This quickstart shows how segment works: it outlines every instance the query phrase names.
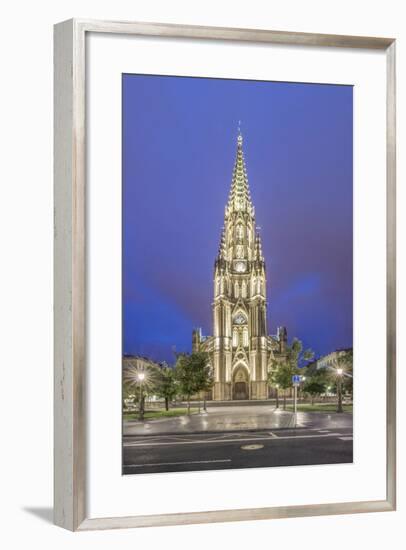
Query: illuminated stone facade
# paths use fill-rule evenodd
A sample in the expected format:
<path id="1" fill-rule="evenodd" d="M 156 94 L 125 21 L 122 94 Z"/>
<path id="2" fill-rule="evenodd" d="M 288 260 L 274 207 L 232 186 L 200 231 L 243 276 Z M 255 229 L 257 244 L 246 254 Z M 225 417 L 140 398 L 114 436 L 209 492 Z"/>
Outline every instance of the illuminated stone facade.
<path id="1" fill-rule="evenodd" d="M 269 394 L 267 375 L 273 358 L 280 359 L 286 350 L 287 334 L 285 327 L 278 328 L 278 336 L 270 336 L 267 332 L 266 270 L 261 243 L 261 238 L 256 227 L 255 210 L 251 200 L 243 151 L 243 139 L 240 131 L 237 140 L 237 152 L 228 202 L 225 208 L 224 224 L 218 254 L 215 261 L 214 272 L 213 336 L 203 337 L 200 329 L 194 330 L 192 339 L 193 351 L 208 351 L 214 371 L 215 382 L 212 393 L 213 400 L 254 399 L 266 399 Z"/>

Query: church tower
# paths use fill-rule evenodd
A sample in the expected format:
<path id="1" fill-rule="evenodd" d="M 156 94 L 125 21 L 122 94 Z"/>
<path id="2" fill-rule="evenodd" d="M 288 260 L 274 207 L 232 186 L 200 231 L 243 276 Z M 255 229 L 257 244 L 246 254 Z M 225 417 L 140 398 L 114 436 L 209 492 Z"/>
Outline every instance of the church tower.
<path id="1" fill-rule="evenodd" d="M 243 150 L 243 138 L 239 129 L 237 140 L 237 150 L 228 201 L 225 208 L 224 223 L 214 269 L 213 336 L 203 338 L 199 329 L 193 332 L 193 351 L 200 349 L 209 352 L 214 372 L 213 400 L 246 399 L 264 399 L 268 397 L 267 376 L 270 361 L 281 349 L 281 343 L 278 338 L 270 337 L 267 332 L 266 267 L 262 251 L 261 238 L 256 226 L 255 211 L 251 198 Z"/>

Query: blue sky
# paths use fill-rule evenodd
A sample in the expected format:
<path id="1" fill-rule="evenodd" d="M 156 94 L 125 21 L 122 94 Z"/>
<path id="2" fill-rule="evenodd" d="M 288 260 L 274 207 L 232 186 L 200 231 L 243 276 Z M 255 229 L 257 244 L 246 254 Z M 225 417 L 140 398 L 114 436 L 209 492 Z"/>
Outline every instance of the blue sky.
<path id="1" fill-rule="evenodd" d="M 286 325 L 289 337 L 298 337 L 319 356 L 339 348 L 352 346 L 352 218 L 353 106 L 351 86 L 249 81 L 138 75 L 123 75 L 123 353 L 147 355 L 156 360 L 173 361 L 173 351 L 191 351 L 191 329 L 201 325 L 204 334 L 211 334 L 212 277 L 236 151 L 237 124 L 241 120 L 248 176 L 267 267 L 268 329 L 274 335 L 277 326 Z"/>

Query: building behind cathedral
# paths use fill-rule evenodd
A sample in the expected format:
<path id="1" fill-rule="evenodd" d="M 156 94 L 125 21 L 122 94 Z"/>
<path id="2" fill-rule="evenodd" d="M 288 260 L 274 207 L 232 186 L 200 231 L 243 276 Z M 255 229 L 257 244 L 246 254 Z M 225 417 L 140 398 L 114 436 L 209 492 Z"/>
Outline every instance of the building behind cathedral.
<path id="1" fill-rule="evenodd" d="M 213 336 L 202 337 L 201 329 L 194 329 L 192 339 L 192 351 L 207 351 L 214 371 L 214 383 L 212 394 L 213 400 L 266 399 L 269 394 L 267 375 L 273 359 L 280 360 L 284 357 L 287 340 L 287 330 L 283 327 L 279 327 L 277 336 L 268 335 L 267 325 L 266 267 L 261 244 L 261 238 L 257 230 L 255 218 L 255 209 L 252 203 L 243 151 L 243 139 L 240 131 L 237 140 L 237 150 L 229 198 L 225 208 L 224 225 L 221 236 L 219 249 L 214 266 Z"/>

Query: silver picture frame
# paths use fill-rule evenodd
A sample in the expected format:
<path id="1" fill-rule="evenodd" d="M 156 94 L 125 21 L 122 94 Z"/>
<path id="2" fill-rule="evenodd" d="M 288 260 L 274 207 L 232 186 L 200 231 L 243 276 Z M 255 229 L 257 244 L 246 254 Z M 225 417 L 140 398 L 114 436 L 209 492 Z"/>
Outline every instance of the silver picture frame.
<path id="1" fill-rule="evenodd" d="M 390 511 L 396 509 L 396 207 L 396 160 L 395 39 L 391 38 L 301 33 L 265 30 L 211 27 L 139 22 L 120 22 L 73 19 L 56 24 L 54 30 L 54 190 L 55 212 L 54 249 L 54 494 L 54 523 L 72 531 L 202 523 Z M 387 120 L 386 128 L 387 256 L 387 349 L 386 378 L 387 384 L 386 499 L 377 501 L 342 502 L 274 507 L 122 517 L 86 518 L 86 449 L 87 445 L 86 422 L 86 333 L 85 329 L 86 309 L 86 166 L 85 143 L 86 33 L 104 33 L 211 40 L 243 41 L 293 45 L 307 47 L 358 48 L 383 51 L 386 56 L 386 98 Z"/>

